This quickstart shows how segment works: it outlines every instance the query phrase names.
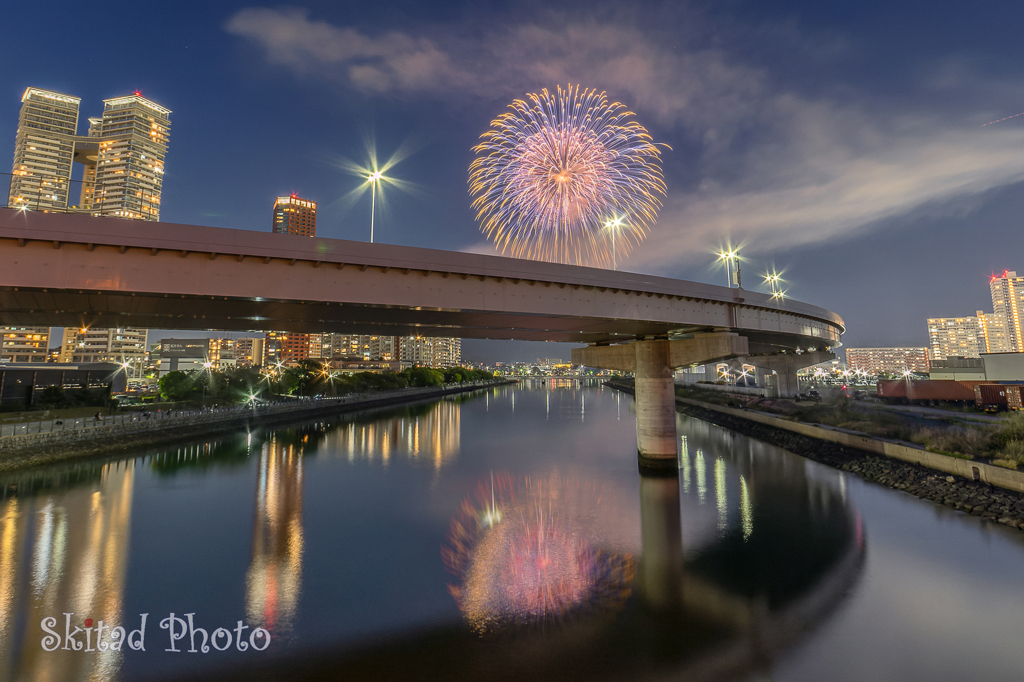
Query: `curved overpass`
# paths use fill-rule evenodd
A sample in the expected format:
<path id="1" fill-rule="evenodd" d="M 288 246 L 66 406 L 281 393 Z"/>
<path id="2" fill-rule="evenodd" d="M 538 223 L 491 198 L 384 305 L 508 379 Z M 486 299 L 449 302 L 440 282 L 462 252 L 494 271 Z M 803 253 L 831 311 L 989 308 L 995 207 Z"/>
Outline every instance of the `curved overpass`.
<path id="1" fill-rule="evenodd" d="M 842 318 L 826 309 L 790 300 L 780 304 L 761 293 L 646 275 L 458 252 L 187 225 L 0 209 L 0 325 L 139 327 L 170 329 L 264 330 L 536 340 L 605 344 L 647 337 L 676 338 L 712 330 L 733 330 L 750 339 L 751 354 L 787 349 L 836 347 L 844 330 Z"/>

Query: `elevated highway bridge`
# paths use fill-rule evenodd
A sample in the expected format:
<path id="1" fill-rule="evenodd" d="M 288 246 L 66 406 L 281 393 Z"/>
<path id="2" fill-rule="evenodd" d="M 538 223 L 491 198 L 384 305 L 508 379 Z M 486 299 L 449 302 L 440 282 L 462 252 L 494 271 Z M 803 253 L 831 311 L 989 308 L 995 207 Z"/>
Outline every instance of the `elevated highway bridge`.
<path id="1" fill-rule="evenodd" d="M 792 300 L 778 301 L 756 292 L 633 273 L 449 251 L 167 223 L 152 223 L 105 217 L 0 209 L 0 326 L 94 326 L 239 331 L 339 332 L 354 334 L 446 336 L 467 338 L 573 342 L 589 345 L 573 351 L 574 363 L 634 372 L 637 376 L 638 446 L 642 461 L 675 460 L 674 400 L 670 400 L 672 369 L 736 357 L 777 371 L 781 393 L 795 392 L 795 369 L 830 358 L 845 329 L 841 318 L 829 310 Z M 641 421 L 657 426 L 652 432 Z"/>

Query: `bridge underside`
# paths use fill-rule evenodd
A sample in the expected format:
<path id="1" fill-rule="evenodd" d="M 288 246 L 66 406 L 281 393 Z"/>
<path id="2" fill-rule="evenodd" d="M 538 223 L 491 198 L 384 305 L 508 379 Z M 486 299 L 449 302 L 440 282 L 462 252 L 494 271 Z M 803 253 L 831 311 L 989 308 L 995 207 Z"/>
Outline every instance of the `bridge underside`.
<path id="1" fill-rule="evenodd" d="M 662 322 L 598 317 L 562 316 L 465 309 L 433 309 L 304 300 L 283 300 L 145 292 L 119 292 L 16 287 L 0 287 L 0 326 L 128 327 L 233 331 L 286 331 L 302 333 L 340 332 L 352 334 L 446 336 L 481 339 L 509 339 L 584 343 L 588 344 L 624 342 L 640 338 L 681 338 L 715 329 L 705 325 L 682 325 Z M 816 342 L 796 335 L 747 332 L 753 352 L 766 353 Z"/>

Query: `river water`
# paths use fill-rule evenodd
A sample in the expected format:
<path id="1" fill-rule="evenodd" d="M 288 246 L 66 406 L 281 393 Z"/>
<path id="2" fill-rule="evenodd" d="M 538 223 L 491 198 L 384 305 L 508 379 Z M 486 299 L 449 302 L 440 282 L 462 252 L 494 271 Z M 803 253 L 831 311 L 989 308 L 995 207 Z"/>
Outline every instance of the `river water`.
<path id="1" fill-rule="evenodd" d="M 232 433 L 114 460 L 61 465 L 0 477 L 0 680 L 326 679 L 357 680 L 479 679 L 998 680 L 1024 680 L 1024 534 L 874 485 L 695 419 L 679 416 L 681 474 L 676 478 L 642 477 L 637 473 L 633 399 L 598 384 L 548 380 L 279 429 Z"/>

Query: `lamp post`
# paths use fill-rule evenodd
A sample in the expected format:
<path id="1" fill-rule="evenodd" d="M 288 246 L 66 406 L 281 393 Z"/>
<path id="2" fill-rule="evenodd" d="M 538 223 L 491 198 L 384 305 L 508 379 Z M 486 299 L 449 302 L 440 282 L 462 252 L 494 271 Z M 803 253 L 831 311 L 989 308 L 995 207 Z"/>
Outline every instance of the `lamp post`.
<path id="1" fill-rule="evenodd" d="M 718 255 L 720 260 L 724 261 L 726 265 L 727 275 L 727 286 L 732 289 L 733 279 L 733 272 L 735 269 L 736 277 L 736 286 L 740 287 L 739 274 L 739 269 L 735 267 L 739 257 L 738 251 L 731 249 L 727 251 L 720 251 Z"/>
<path id="2" fill-rule="evenodd" d="M 370 242 L 374 243 L 374 225 L 375 203 L 376 188 L 378 183 L 382 177 L 382 171 L 378 170 L 375 170 L 367 177 L 371 185 L 371 225 Z"/>
<path id="3" fill-rule="evenodd" d="M 617 270 L 617 256 L 616 239 L 617 231 L 621 228 L 623 221 L 623 217 L 619 216 L 605 222 L 605 228 L 611 231 L 612 239 L 613 270 Z"/>

